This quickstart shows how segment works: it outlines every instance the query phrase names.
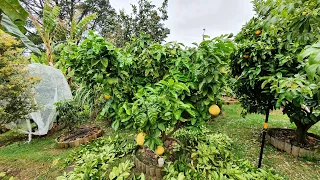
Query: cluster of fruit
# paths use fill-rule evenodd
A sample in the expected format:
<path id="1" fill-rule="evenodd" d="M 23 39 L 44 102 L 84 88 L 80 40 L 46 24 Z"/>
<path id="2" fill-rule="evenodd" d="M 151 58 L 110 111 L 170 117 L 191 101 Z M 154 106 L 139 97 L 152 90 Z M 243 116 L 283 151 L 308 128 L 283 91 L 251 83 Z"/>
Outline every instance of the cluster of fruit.
<path id="1" fill-rule="evenodd" d="M 138 145 L 143 146 L 144 146 L 145 139 L 146 133 L 142 132 L 140 132 L 137 136 L 136 141 Z M 165 150 L 163 146 L 158 146 L 154 152 L 155 154 L 160 156 L 163 155 L 163 154 Z"/>

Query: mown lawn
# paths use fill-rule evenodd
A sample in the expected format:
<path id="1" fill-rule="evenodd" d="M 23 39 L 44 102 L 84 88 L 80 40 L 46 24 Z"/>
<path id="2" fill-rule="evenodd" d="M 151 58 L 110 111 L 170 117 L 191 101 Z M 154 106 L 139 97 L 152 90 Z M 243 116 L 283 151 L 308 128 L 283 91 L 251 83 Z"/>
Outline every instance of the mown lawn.
<path id="1" fill-rule="evenodd" d="M 57 149 L 53 140 L 59 135 L 57 135 L 39 138 L 34 138 L 30 144 L 25 143 L 26 139 L 16 142 L 4 147 L 0 148 L 0 172 L 6 172 L 9 176 L 13 175 L 18 179 L 54 179 L 59 175 L 63 174 L 64 169 L 61 168 L 61 163 L 73 149 Z M 240 105 L 227 105 L 223 107 L 223 115 L 208 123 L 208 128 L 214 131 L 227 134 L 234 140 L 233 151 L 239 158 L 248 159 L 256 164 L 260 149 L 259 137 L 264 120 L 264 116 L 256 114 L 252 114 L 248 115 L 244 118 L 240 117 L 241 109 Z M 298 159 L 284 152 L 280 152 L 270 145 L 266 144 L 265 153 L 263 162 L 263 166 L 275 169 L 279 173 L 285 176 L 289 179 L 304 179 L 308 180 L 315 179 L 320 179 L 320 162 L 299 158 Z M 292 128 L 295 126 L 290 123 L 287 117 L 283 115 L 280 111 L 271 112 L 269 127 L 283 127 Z M 18 139 L 10 131 L 0 135 L 0 142 L 9 138 Z M 320 135 L 320 124 L 318 123 L 309 131 Z M 119 133 L 130 138 L 134 138 L 134 132 L 123 131 Z M 105 126 L 106 135 L 113 135 L 114 131 Z M 53 165 L 55 159 L 59 159 L 59 165 Z"/>
<path id="2" fill-rule="evenodd" d="M 242 110 L 241 105 L 237 104 L 235 105 L 223 106 L 223 115 L 215 119 L 215 121 L 209 123 L 208 127 L 214 131 L 224 133 L 231 137 L 234 141 L 233 151 L 239 158 L 248 159 L 257 165 L 260 149 L 260 144 L 259 140 L 265 117 L 263 115 L 253 114 L 247 115 L 244 119 L 240 116 Z M 311 180 L 316 179 L 320 179 L 320 161 L 316 161 L 299 158 L 295 158 L 287 153 L 279 151 L 268 143 L 265 147 L 264 153 L 263 166 L 266 167 L 276 169 L 274 170 L 290 179 L 302 180 L 301 179 Z M 285 128 L 295 128 L 295 125 L 291 123 L 286 115 L 283 115 L 281 111 L 274 111 L 270 114 L 269 123 L 269 128 L 274 128 L 278 127 Z M 309 132 L 320 134 L 320 123 L 317 123 Z"/>

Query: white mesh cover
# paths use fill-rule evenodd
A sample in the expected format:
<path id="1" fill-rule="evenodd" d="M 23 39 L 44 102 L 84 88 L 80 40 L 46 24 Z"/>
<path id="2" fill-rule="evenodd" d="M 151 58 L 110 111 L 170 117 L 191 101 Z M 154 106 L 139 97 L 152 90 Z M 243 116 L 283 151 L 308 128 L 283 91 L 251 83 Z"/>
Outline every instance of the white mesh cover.
<path id="1" fill-rule="evenodd" d="M 67 82 L 62 72 L 58 69 L 48 66 L 41 64 L 36 63 L 28 65 L 30 74 L 32 76 L 41 78 L 41 81 L 35 85 L 35 98 L 36 104 L 41 108 L 37 112 L 29 113 L 30 117 L 37 125 L 39 129 L 35 132 L 30 132 L 30 127 L 28 133 L 39 135 L 45 135 L 50 130 L 55 119 L 57 115 L 55 105 L 55 103 L 61 100 L 73 98 L 72 97 L 71 91 Z"/>

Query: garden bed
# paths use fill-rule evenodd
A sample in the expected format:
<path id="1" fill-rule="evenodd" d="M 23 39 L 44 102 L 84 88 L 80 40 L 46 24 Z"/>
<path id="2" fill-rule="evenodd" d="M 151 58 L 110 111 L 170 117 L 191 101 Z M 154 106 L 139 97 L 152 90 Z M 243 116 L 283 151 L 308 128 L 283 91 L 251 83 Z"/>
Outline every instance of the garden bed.
<path id="1" fill-rule="evenodd" d="M 152 150 L 147 147 L 141 147 L 143 148 L 139 148 L 134 157 L 134 163 L 138 171 L 142 173 L 146 174 L 147 177 L 153 179 L 162 179 L 162 171 L 163 167 L 159 167 L 158 163 L 158 159 L 162 156 L 160 156 L 156 154 Z M 179 146 L 180 142 L 176 139 L 172 138 L 168 138 L 164 143 L 163 146 L 165 150 L 165 152 L 163 156 L 166 156 L 166 162 L 170 161 L 172 162 L 178 159 L 177 154 L 178 153 L 175 153 L 174 149 Z"/>
<path id="2" fill-rule="evenodd" d="M 56 139 L 57 146 L 61 148 L 76 147 L 82 144 L 84 144 L 93 140 L 101 136 L 102 136 L 103 132 L 101 128 L 97 127 L 90 127 L 88 128 L 81 128 L 73 131 L 66 134 L 63 134 Z"/>
<path id="3" fill-rule="evenodd" d="M 236 98 L 224 96 L 223 98 L 224 102 L 224 104 L 235 104 L 240 102 L 236 99 Z"/>
<path id="4" fill-rule="evenodd" d="M 53 123 L 53 124 L 52 128 L 48 131 L 47 135 L 50 135 L 55 134 L 55 133 L 60 131 L 65 128 L 65 124 L 61 124 Z"/>
<path id="5" fill-rule="evenodd" d="M 134 155 L 134 162 L 136 169 L 140 172 L 145 174 L 147 178 L 154 179 L 154 180 L 158 180 L 162 179 L 163 174 L 162 169 L 163 171 L 163 167 L 160 167 L 156 165 L 150 165 L 153 163 L 143 163 L 147 161 L 143 161 L 139 159 L 138 159 L 136 155 Z"/>
<path id="6" fill-rule="evenodd" d="M 305 145 L 300 144 L 295 141 L 295 130 L 293 129 L 272 128 L 268 130 L 267 139 L 270 143 L 278 149 L 279 149 L 293 155 L 295 157 L 308 157 L 320 160 L 320 136 L 314 135 L 316 134 L 308 133 L 308 135 L 307 144 Z"/>

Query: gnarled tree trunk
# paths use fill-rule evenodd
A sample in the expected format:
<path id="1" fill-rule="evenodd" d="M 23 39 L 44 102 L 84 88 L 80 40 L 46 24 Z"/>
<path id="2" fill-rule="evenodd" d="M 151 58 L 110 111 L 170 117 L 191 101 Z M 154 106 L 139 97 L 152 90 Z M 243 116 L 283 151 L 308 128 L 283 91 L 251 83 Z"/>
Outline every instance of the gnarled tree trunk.
<path id="1" fill-rule="evenodd" d="M 297 127 L 296 130 L 296 141 L 301 144 L 306 144 L 307 142 L 307 132 L 310 128 L 312 126 L 317 122 L 311 121 L 309 121 L 311 122 L 307 124 L 303 124 L 303 123 L 299 121 L 296 121 L 294 122 Z"/>

